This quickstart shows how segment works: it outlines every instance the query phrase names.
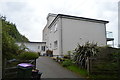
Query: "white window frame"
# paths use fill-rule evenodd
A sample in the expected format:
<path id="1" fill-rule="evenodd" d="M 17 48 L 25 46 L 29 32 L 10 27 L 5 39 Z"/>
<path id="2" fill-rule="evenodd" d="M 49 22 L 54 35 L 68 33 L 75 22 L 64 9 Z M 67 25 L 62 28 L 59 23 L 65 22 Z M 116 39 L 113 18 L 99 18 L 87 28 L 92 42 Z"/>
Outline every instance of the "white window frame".
<path id="1" fill-rule="evenodd" d="M 56 23 L 54 27 L 54 32 L 56 32 L 58 28 L 58 24 Z"/>
<path id="2" fill-rule="evenodd" d="M 58 41 L 56 41 L 58 40 L 54 41 L 54 49 L 57 49 L 58 47 Z"/>

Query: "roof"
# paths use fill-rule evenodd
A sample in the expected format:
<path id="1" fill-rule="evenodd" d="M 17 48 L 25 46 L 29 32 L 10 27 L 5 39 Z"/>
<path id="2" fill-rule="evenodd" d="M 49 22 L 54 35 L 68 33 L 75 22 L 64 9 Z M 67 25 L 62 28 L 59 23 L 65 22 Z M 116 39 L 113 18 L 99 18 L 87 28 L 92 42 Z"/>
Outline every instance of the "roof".
<path id="1" fill-rule="evenodd" d="M 57 14 L 57 15 L 50 25 L 49 24 L 49 28 L 58 18 L 64 18 L 73 19 L 86 21 L 99 23 L 105 23 L 103 24 L 109 23 L 109 21 L 101 20 L 94 19 L 82 17 L 74 16 L 62 14 Z"/>
<path id="2" fill-rule="evenodd" d="M 25 43 L 47 43 L 45 42 L 22 42 Z M 19 43 L 23 43 L 21 42 L 16 42 Z"/>
<path id="3" fill-rule="evenodd" d="M 47 43 L 45 42 L 28 42 L 31 43 Z"/>
<path id="4" fill-rule="evenodd" d="M 60 16 L 64 18 L 64 17 L 69 18 L 74 18 L 84 20 L 96 22 L 108 23 L 110 21 L 100 20 L 94 19 L 82 17 L 73 16 L 69 15 L 59 14 L 56 16 Z"/>

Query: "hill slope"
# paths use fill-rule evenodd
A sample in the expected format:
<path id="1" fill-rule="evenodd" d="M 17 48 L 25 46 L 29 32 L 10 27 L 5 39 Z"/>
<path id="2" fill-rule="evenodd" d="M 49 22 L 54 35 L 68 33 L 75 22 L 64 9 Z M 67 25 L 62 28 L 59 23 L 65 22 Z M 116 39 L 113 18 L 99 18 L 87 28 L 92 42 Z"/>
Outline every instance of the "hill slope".
<path id="1" fill-rule="evenodd" d="M 15 25 L 15 24 L 8 22 L 10 21 L 5 21 L 7 20 L 3 17 L 0 17 L 0 21 L 2 21 L 2 53 L 3 55 L 2 56 L 4 61 L 5 58 L 9 60 L 10 59 L 16 58 L 14 57 L 17 56 L 19 53 L 19 47 L 14 43 L 17 42 L 23 42 L 21 41 L 28 42 L 29 41 L 26 37 L 20 34 Z"/>
<path id="2" fill-rule="evenodd" d="M 25 36 L 21 35 L 17 29 L 15 24 L 9 22 L 3 19 L 2 24 L 2 32 L 4 32 L 10 36 L 15 39 L 16 42 L 23 42 L 21 41 L 25 42 L 28 42 L 29 41 Z"/>

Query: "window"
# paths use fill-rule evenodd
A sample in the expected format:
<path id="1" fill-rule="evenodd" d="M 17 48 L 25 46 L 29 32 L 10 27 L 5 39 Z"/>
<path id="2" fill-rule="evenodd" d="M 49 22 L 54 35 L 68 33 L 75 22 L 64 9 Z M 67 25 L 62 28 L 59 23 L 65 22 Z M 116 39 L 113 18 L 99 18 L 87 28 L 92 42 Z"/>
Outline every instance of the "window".
<path id="1" fill-rule="evenodd" d="M 40 46 L 38 46 L 38 49 L 40 49 Z"/>
<path id="2" fill-rule="evenodd" d="M 56 41 L 54 41 L 54 49 L 57 49 L 58 45 L 58 42 Z"/>
<path id="3" fill-rule="evenodd" d="M 54 31 L 56 32 L 58 27 L 57 23 L 56 25 L 55 23 L 55 27 Z"/>
<path id="4" fill-rule="evenodd" d="M 45 46 L 42 46 L 41 49 L 43 51 L 45 51 Z"/>
<path id="5" fill-rule="evenodd" d="M 51 49 L 52 45 L 50 42 L 50 47 Z"/>

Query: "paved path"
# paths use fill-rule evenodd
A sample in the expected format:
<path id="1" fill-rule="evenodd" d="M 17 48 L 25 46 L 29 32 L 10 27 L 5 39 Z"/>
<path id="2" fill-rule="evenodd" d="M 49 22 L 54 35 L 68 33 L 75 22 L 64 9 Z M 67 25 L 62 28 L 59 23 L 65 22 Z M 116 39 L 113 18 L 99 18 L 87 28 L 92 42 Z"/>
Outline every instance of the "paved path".
<path id="1" fill-rule="evenodd" d="M 76 74 L 62 67 L 61 65 L 50 58 L 48 57 L 39 57 L 36 62 L 37 66 L 36 64 L 37 69 L 41 70 L 39 71 L 43 73 L 41 77 L 42 78 L 79 78 L 81 77 Z"/>

